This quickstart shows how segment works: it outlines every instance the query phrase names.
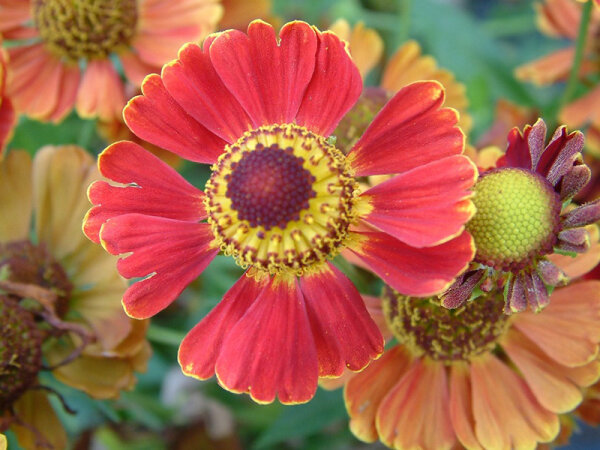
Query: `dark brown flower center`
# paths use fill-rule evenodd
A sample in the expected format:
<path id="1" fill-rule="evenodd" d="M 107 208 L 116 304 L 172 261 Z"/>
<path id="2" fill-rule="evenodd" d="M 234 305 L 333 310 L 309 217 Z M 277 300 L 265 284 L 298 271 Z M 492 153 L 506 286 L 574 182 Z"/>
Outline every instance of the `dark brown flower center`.
<path id="1" fill-rule="evenodd" d="M 0 415 L 30 387 L 37 382 L 37 375 L 42 367 L 42 333 L 37 326 L 33 314 L 19 305 L 17 300 L 8 296 L 0 295 Z"/>
<path id="2" fill-rule="evenodd" d="M 73 287 L 61 265 L 50 255 L 43 245 L 34 245 L 29 241 L 18 241 L 4 244 L 0 244 L 0 272 L 8 281 L 25 284 L 47 289 L 55 294 L 54 311 L 58 317 L 62 317 L 66 314 L 71 293 Z"/>
<path id="3" fill-rule="evenodd" d="M 437 298 L 418 298 L 406 297 L 386 287 L 382 297 L 384 314 L 389 328 L 400 343 L 409 347 L 418 355 L 425 355 L 435 360 L 446 362 L 461 360 L 469 360 L 476 356 L 493 350 L 499 337 L 503 334 L 508 323 L 508 318 L 503 312 L 504 304 L 501 293 L 480 297 L 459 308 L 451 310 L 441 306 Z"/>
<path id="4" fill-rule="evenodd" d="M 80 59 L 102 59 L 121 48 L 126 47 L 134 35 L 137 22 L 137 0 L 33 0 L 33 19 L 42 39 L 51 51 L 58 56 L 70 61 L 76 61 Z"/>
<path id="5" fill-rule="evenodd" d="M 315 177 L 303 167 L 303 159 L 294 155 L 292 148 L 282 149 L 276 144 L 266 148 L 260 143 L 255 150 L 244 154 L 239 162 L 232 164 L 232 173 L 226 177 L 228 181 L 226 196 L 231 199 L 231 207 L 238 212 L 238 219 L 247 220 L 252 227 L 262 226 L 267 230 L 277 226 L 283 230 L 291 220 L 299 220 L 301 211 L 309 208 L 309 199 L 314 198 L 316 194 L 312 187 Z"/>

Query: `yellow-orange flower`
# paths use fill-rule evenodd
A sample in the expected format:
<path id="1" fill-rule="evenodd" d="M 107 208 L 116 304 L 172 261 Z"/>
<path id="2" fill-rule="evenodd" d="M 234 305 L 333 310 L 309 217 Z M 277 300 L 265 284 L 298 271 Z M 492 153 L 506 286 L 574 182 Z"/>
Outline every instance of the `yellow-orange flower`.
<path id="1" fill-rule="evenodd" d="M 37 119 L 56 121 L 61 119 L 74 107 L 81 116 L 107 119 L 120 115 L 125 103 L 124 84 L 111 58 L 118 58 L 128 80 L 139 87 L 146 74 L 159 71 L 163 64 L 175 57 L 180 46 L 186 42 L 200 40 L 213 30 L 221 15 L 220 0 L 0 0 L 0 32 L 7 40 L 16 42 L 8 50 L 10 55 L 8 91 L 17 110 Z"/>
<path id="2" fill-rule="evenodd" d="M 26 152 L 11 151 L 0 165 L 0 208 L 4 214 L 0 226 L 0 306 L 3 318 L 11 317 L 11 323 L 31 336 L 27 339 L 19 338 L 19 346 L 0 345 L 0 431 L 9 426 L 25 449 L 46 445 L 61 449 L 66 447 L 66 435 L 47 398 L 47 391 L 39 389 L 38 373 L 42 368 L 42 358 L 52 371 L 55 378 L 96 398 L 114 398 L 122 390 L 131 389 L 135 382 L 134 372 L 144 370 L 150 354 L 150 346 L 144 338 L 148 322 L 131 320 L 122 311 L 121 300 L 126 284 L 114 267 L 115 259 L 88 241 L 81 232 L 81 221 L 87 208 L 86 190 L 89 183 L 100 178 L 92 157 L 79 147 L 43 147 L 32 161 Z M 0 340 L 3 345 L 15 338 L 6 327 Z M 33 305 L 22 298 L 34 298 Z M 11 384 L 11 375 L 20 382 Z"/>
<path id="3" fill-rule="evenodd" d="M 379 34 L 373 29 L 365 27 L 363 23 L 359 22 L 353 27 L 344 19 L 339 19 L 331 25 L 329 29 L 339 36 L 342 39 L 348 42 L 352 58 L 358 68 L 360 73 L 363 78 L 378 64 L 383 54 L 384 46 L 383 40 Z"/>
<path id="4" fill-rule="evenodd" d="M 467 304 L 459 310 L 450 311 L 440 307 L 437 299 L 419 299 L 403 297 L 389 290 L 383 297 L 383 309 L 390 330 L 400 342 L 362 372 L 353 376 L 345 387 L 345 396 L 352 432 L 362 440 L 370 442 L 380 439 L 384 444 L 397 449 L 420 448 L 450 449 L 460 444 L 467 448 L 533 448 L 539 443 L 553 441 L 559 434 L 559 414 L 571 411 L 583 400 L 582 388 L 593 384 L 600 375 L 600 364 L 597 359 L 600 340 L 600 281 L 582 281 L 556 290 L 552 296 L 552 303 L 540 314 L 527 312 L 509 317 L 503 314 L 502 293 L 494 293 Z"/>

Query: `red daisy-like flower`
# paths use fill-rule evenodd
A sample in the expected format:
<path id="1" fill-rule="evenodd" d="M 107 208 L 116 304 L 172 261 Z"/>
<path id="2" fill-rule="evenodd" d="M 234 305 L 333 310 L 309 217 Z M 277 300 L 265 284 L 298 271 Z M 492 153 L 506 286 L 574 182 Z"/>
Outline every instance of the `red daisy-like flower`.
<path id="1" fill-rule="evenodd" d="M 184 373 L 204 380 L 216 374 L 221 385 L 234 392 L 248 392 L 257 401 L 305 402 L 314 395 L 319 377 L 339 377 L 346 367 L 357 372 L 383 352 L 383 340 L 353 284 L 328 261 L 347 248 L 397 290 L 415 295 L 443 292 L 468 265 L 474 253 L 473 241 L 463 227 L 474 211 L 469 195 L 478 173 L 473 163 L 463 155 L 464 139 L 454 110 L 443 108 L 444 90 L 437 82 L 419 82 L 405 88 L 390 100 L 347 156 L 337 149 L 329 136 L 360 95 L 363 83 L 344 43 L 332 32 L 322 32 L 300 21 L 283 26 L 278 40 L 272 26 L 257 20 L 248 27 L 248 35 L 234 29 L 207 37 L 202 47 L 189 43 L 180 50 L 178 59 L 164 66 L 161 76 L 149 75 L 142 85 L 143 95 L 131 100 L 123 113 L 128 125 L 138 137 L 195 162 L 212 164 L 213 173 L 203 192 L 188 184 L 177 172 L 133 142 L 111 144 L 99 157 L 100 172 L 115 183 L 96 182 L 88 192 L 93 205 L 84 224 L 85 234 L 114 254 L 126 254 L 117 265 L 125 278 L 147 277 L 129 287 L 122 303 L 132 317 L 147 318 L 167 307 L 221 250 L 247 270 L 215 309 L 186 336 L 178 352 Z M 390 173 L 397 176 L 361 194 L 356 177 Z"/>
<path id="2" fill-rule="evenodd" d="M 477 286 L 486 292 L 504 286 L 505 313 L 524 311 L 528 306 L 537 311 L 548 305 L 551 288 L 565 281 L 568 276 L 547 258 L 555 252 L 582 253 L 590 248 L 590 238 L 586 226 L 600 220 L 600 199 L 574 208 L 569 202 L 590 179 L 591 173 L 581 154 L 584 142 L 583 133 L 576 131 L 569 134 L 564 126 L 557 129 L 546 146 L 546 124 L 540 119 L 532 126 L 527 124 L 522 134 L 517 127 L 509 133 L 507 152 L 496 161 L 495 167 L 483 171 L 474 189 L 477 212 L 467 226 L 474 239 L 477 250 L 472 267 L 444 295 L 442 305 L 451 308 L 459 307 L 468 300 Z"/>

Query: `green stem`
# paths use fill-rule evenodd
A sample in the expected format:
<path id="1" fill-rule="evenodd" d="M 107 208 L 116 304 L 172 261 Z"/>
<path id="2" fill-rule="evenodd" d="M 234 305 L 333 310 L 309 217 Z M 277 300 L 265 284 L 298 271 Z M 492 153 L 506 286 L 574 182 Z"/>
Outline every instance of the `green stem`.
<path id="1" fill-rule="evenodd" d="M 400 0 L 400 9 L 401 27 L 399 32 L 400 42 L 403 43 L 408 40 L 410 33 L 410 27 L 411 5 L 411 0 Z"/>
<path id="2" fill-rule="evenodd" d="M 559 112 L 572 99 L 574 91 L 578 82 L 578 77 L 585 49 L 585 45 L 590 21 L 593 4 L 593 0 L 588 0 L 583 6 L 576 43 L 575 54 L 568 81 L 565 89 L 559 103 Z"/>
<path id="3" fill-rule="evenodd" d="M 179 346 L 185 335 L 185 334 L 179 331 L 164 327 L 153 324 L 151 324 L 148 330 L 147 334 L 147 338 L 151 341 L 157 343 L 175 346 Z"/>

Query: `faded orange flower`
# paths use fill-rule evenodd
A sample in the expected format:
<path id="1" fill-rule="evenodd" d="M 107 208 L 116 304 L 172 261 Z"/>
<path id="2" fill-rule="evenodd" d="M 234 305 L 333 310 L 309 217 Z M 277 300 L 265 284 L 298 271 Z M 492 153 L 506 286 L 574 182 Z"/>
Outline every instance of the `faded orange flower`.
<path id="1" fill-rule="evenodd" d="M 26 152 L 11 151 L 0 165 L 0 209 L 4 213 L 0 225 L 0 324 L 3 331 L 0 342 L 0 431 L 10 428 L 16 435 L 21 446 L 28 448 L 50 446 L 59 449 L 66 448 L 66 435 L 48 399 L 48 389 L 41 386 L 37 376 L 42 369 L 51 370 L 55 378 L 96 398 L 115 398 L 121 390 L 131 389 L 135 383 L 134 372 L 144 370 L 151 350 L 145 338 L 148 322 L 131 320 L 122 311 L 121 300 L 126 284 L 114 267 L 115 259 L 88 241 L 81 232 L 81 221 L 87 208 L 86 190 L 89 183 L 100 178 L 93 158 L 82 149 L 72 146 L 46 147 L 37 152 L 33 162 Z"/>
<path id="2" fill-rule="evenodd" d="M 138 87 L 147 74 L 159 71 L 162 65 L 175 57 L 180 46 L 188 41 L 198 41 L 213 31 L 222 13 L 218 0 L 0 0 L 0 33 L 12 44 L 8 50 L 10 55 L 8 91 L 17 110 L 39 120 L 59 121 L 74 107 L 82 117 L 98 117 L 108 119 L 120 115 L 126 101 L 123 82 L 111 58 L 118 58 L 127 79 Z"/>

